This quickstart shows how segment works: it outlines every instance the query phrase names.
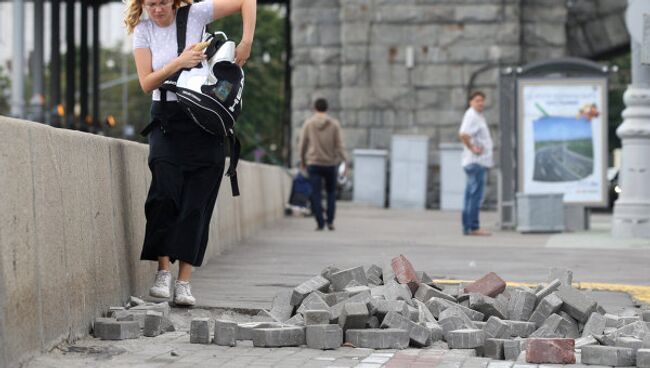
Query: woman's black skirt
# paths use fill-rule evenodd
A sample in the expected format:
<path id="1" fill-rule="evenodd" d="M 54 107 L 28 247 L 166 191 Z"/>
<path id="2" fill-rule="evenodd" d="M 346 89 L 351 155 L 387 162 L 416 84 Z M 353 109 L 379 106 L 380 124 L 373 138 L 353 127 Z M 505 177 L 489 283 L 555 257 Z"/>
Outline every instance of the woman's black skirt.
<path id="1" fill-rule="evenodd" d="M 179 260 L 198 266 L 202 264 L 208 240 L 209 226 L 224 170 L 225 158 L 225 150 L 223 138 L 210 135 L 197 126 L 181 109 L 176 102 L 154 102 L 151 109 L 152 123 L 149 135 L 149 167 L 153 176 L 145 205 L 145 213 L 147 222 L 144 243 L 141 255 L 142 260 L 157 261 L 159 256 L 168 256 L 172 262 Z"/>

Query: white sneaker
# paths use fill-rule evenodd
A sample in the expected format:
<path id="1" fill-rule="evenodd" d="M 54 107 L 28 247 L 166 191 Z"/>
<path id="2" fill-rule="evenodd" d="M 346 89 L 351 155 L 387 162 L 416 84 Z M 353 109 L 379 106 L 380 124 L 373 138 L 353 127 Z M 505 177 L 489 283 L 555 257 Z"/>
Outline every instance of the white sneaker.
<path id="1" fill-rule="evenodd" d="M 172 277 L 171 272 L 164 270 L 159 270 L 156 274 L 154 283 L 149 292 L 150 296 L 160 298 L 170 298 L 170 293 Z"/>
<path id="2" fill-rule="evenodd" d="M 191 291 L 191 287 L 189 282 L 179 281 L 175 281 L 175 288 L 174 303 L 178 305 L 191 306 L 195 305 L 196 299 L 192 296 Z"/>

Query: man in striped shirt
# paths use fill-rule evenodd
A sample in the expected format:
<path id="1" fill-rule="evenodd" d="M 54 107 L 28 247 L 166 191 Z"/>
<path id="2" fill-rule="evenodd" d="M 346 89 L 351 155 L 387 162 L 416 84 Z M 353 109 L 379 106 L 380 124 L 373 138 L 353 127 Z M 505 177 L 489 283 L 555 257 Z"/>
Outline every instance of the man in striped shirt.
<path id="1" fill-rule="evenodd" d="M 485 188 L 487 170 L 493 166 L 493 144 L 487 123 L 483 113 L 485 105 L 485 93 L 477 91 L 470 94 L 469 103 L 470 107 L 465 112 L 459 132 L 460 139 L 464 145 L 462 156 L 462 165 L 467 177 L 462 216 L 463 233 L 467 235 L 482 236 L 491 234 L 479 226 L 479 211 Z"/>

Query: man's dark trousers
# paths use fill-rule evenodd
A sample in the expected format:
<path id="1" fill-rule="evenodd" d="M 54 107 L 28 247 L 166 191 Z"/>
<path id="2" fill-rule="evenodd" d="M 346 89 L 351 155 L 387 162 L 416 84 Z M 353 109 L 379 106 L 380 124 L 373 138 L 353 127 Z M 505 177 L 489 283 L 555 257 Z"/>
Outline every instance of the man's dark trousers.
<path id="1" fill-rule="evenodd" d="M 325 181 L 325 188 L 327 195 L 327 224 L 332 225 L 334 221 L 336 196 L 336 179 L 337 175 L 336 170 L 336 166 L 309 165 L 308 168 L 309 179 L 312 187 L 311 206 L 312 211 L 314 214 L 317 222 L 318 228 L 324 228 L 325 222 L 323 215 L 321 192 L 322 192 L 322 182 Z"/>

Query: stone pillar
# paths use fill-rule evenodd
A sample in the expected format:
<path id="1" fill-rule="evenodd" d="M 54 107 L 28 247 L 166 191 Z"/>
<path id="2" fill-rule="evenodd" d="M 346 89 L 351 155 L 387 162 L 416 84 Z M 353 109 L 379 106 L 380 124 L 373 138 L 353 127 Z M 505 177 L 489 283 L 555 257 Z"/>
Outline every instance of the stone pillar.
<path id="1" fill-rule="evenodd" d="M 11 115 L 18 118 L 24 117 L 24 108 L 25 106 L 24 99 L 24 42 L 25 38 L 24 33 L 24 0 L 13 0 L 13 47 L 12 70 L 12 87 L 11 110 Z"/>
<path id="2" fill-rule="evenodd" d="M 617 130 L 617 135 L 622 139 L 622 163 L 619 175 L 619 180 L 622 191 L 614 206 L 612 233 L 613 237 L 626 238 L 650 238 L 650 184 L 650 163 L 648 159 L 650 155 L 650 67 L 641 64 L 641 56 L 642 46 L 632 39 L 632 83 L 624 94 L 624 100 L 626 107 L 622 115 L 624 120 Z"/>

